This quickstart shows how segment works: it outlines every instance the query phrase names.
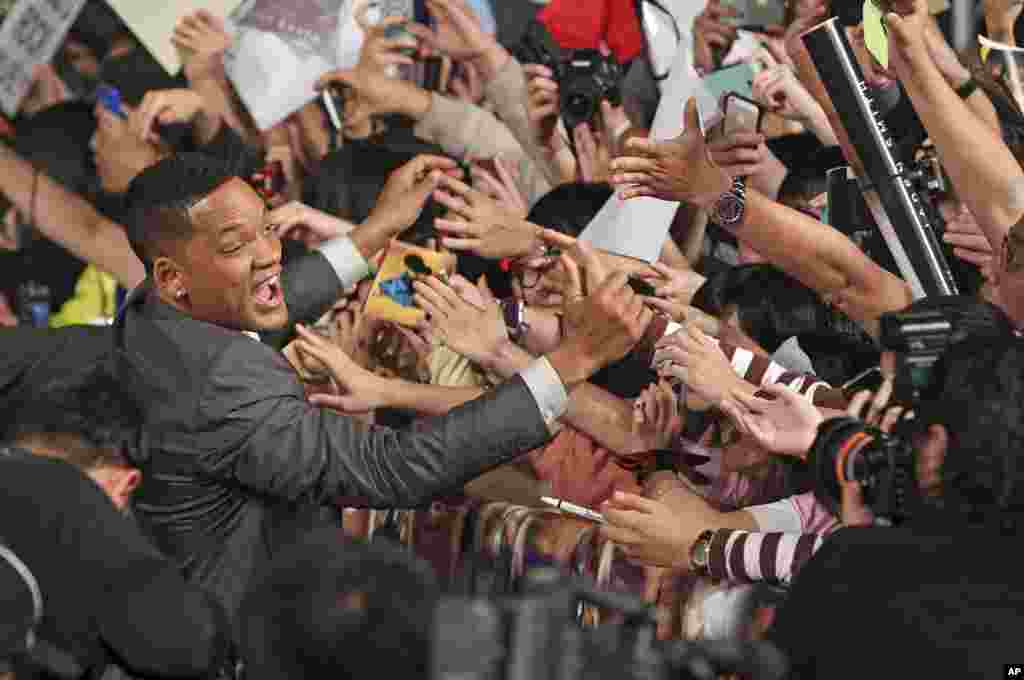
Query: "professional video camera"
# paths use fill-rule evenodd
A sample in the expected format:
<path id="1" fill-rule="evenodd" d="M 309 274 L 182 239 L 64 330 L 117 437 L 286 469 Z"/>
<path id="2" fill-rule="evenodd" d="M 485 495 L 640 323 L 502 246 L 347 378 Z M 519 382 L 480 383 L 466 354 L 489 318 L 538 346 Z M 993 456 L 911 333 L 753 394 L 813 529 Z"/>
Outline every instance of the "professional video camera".
<path id="1" fill-rule="evenodd" d="M 855 418 L 842 417 L 827 421 L 820 428 L 808 460 L 814 473 L 814 494 L 820 502 L 838 515 L 842 482 L 856 481 L 861 484 L 864 501 L 877 518 L 895 524 L 906 520 L 912 512 L 912 501 L 917 498 L 917 482 L 915 474 L 915 455 L 911 438 L 917 427 L 915 421 L 902 420 L 890 435 Z M 934 368 L 948 347 L 956 330 L 946 314 L 936 311 L 888 313 L 881 316 L 881 349 L 895 353 L 896 361 L 891 403 L 913 408 L 935 386 Z"/>
<path id="2" fill-rule="evenodd" d="M 491 600 L 443 599 L 436 613 L 431 675 L 436 680 L 569 680 L 601 678 L 667 680 L 671 678 L 713 679 L 724 673 L 737 673 L 756 680 L 782 678 L 788 670 L 783 655 L 771 644 L 724 641 L 655 643 L 655 617 L 650 608 L 630 596 L 597 591 L 576 581 L 567 580 L 555 569 L 540 569 L 527 574 L 520 600 Z M 585 632 L 576 623 L 579 608 L 586 602 L 622 613 L 623 625 L 609 625 Z"/>
<path id="3" fill-rule="evenodd" d="M 621 84 L 624 75 L 620 65 L 613 55 L 603 55 L 600 51 L 592 49 L 577 49 L 564 54 L 545 27 L 539 21 L 533 21 L 528 27 L 517 51 L 517 57 L 524 63 L 534 63 L 543 65 L 550 69 L 559 85 L 560 97 L 560 112 L 566 128 L 570 133 L 569 143 L 572 147 L 571 131 L 581 123 L 591 122 L 600 111 L 600 102 L 606 99 L 617 107 L 622 103 Z"/>

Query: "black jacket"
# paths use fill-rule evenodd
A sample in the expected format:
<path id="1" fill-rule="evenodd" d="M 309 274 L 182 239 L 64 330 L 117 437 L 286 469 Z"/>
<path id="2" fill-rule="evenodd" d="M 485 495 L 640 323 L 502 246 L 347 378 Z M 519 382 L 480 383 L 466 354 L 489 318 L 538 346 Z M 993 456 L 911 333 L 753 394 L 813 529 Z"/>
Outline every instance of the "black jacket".
<path id="1" fill-rule="evenodd" d="M 841 530 L 831 537 L 802 571 L 768 636 L 789 656 L 793 679 L 827 678 L 831 680 L 874 678 L 1003 678 L 1003 664 L 1021 663 L 1024 622 L 1024 579 L 1019 560 L 1022 539 L 1002 537 L 986 530 L 936 531 L 867 528 Z"/>
<path id="2" fill-rule="evenodd" d="M 212 675 L 227 659 L 230 637 L 227 615 L 213 598 L 185 582 L 175 566 L 157 553 L 129 519 L 119 513 L 99 487 L 66 462 L 16 453 L 0 456 L 0 539 L 30 568 L 39 584 L 44 604 L 44 618 L 37 633 L 41 639 L 73 657 L 89 677 L 98 677 L 111 662 L 139 675 L 149 677 L 204 677 Z"/>
<path id="3" fill-rule="evenodd" d="M 144 481 L 136 496 L 136 512 L 161 549 L 181 564 L 192 582 L 206 586 L 234 614 L 254 569 L 272 557 L 278 545 L 294 540 L 295 532 L 318 524 L 321 507 L 340 497 L 359 498 L 368 506 L 417 507 L 494 467 L 544 444 L 551 436 L 532 394 L 519 377 L 413 432 L 371 427 L 332 411 L 311 406 L 293 369 L 279 352 L 236 331 L 189 318 L 157 299 L 145 285 L 133 293 L 115 328 L 116 343 L 140 377 L 133 387 L 146 409 Z M 312 318 L 340 295 L 341 284 L 319 253 L 294 266 L 307 267 L 305 276 L 291 271 L 285 282 L 286 299 L 294 320 Z M 319 266 L 321 276 L 309 276 Z"/>

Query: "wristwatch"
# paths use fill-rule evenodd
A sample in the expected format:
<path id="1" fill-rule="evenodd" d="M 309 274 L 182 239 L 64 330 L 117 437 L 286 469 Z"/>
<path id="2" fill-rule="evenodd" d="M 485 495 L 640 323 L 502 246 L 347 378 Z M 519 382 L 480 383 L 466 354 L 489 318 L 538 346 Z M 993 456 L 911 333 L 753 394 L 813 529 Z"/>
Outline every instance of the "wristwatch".
<path id="1" fill-rule="evenodd" d="M 710 555 L 710 548 L 714 532 L 713 530 L 706 530 L 701 532 L 693 544 L 690 551 L 690 571 L 696 574 L 707 574 Z"/>
<path id="2" fill-rule="evenodd" d="M 504 321 L 510 337 L 514 342 L 518 342 L 525 334 L 529 327 L 525 320 L 525 313 L 526 305 L 521 301 L 511 298 L 501 301 L 501 307 Z"/>
<path id="3" fill-rule="evenodd" d="M 732 227 L 742 222 L 745 212 L 745 179 L 737 176 L 733 181 L 733 188 L 720 196 L 709 217 L 712 222 L 724 228 Z"/>

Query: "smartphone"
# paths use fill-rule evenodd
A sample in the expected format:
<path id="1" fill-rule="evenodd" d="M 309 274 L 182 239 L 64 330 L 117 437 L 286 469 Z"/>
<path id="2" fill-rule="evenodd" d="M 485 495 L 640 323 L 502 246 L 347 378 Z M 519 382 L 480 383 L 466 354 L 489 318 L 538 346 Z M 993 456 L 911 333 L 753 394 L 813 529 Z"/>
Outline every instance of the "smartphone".
<path id="1" fill-rule="evenodd" d="M 344 87 L 332 84 L 324 88 L 321 93 L 321 105 L 326 115 L 334 129 L 340 132 L 343 127 L 344 118 L 345 98 L 346 93 Z"/>
<path id="2" fill-rule="evenodd" d="M 762 32 L 769 26 L 786 26 L 786 3 L 782 0 L 747 0 L 742 15 L 742 21 L 739 26 L 744 29 L 756 32 Z"/>
<path id="3" fill-rule="evenodd" d="M 882 384 L 884 377 L 880 368 L 876 366 L 868 369 L 862 372 L 847 382 L 843 384 L 841 388 L 843 393 L 848 400 L 852 399 L 856 394 L 865 390 L 876 392 Z"/>
<path id="4" fill-rule="evenodd" d="M 742 62 L 737 64 L 722 68 L 709 73 L 703 78 L 702 83 L 707 92 L 714 98 L 716 102 L 721 100 L 726 94 L 732 92 L 752 99 L 752 83 L 755 76 L 755 70 L 750 63 Z"/>
<path id="5" fill-rule="evenodd" d="M 758 132 L 761 128 L 761 124 L 763 116 L 763 110 L 759 104 L 748 98 L 731 91 L 725 95 L 723 106 L 722 134 L 726 136 L 741 132 Z"/>

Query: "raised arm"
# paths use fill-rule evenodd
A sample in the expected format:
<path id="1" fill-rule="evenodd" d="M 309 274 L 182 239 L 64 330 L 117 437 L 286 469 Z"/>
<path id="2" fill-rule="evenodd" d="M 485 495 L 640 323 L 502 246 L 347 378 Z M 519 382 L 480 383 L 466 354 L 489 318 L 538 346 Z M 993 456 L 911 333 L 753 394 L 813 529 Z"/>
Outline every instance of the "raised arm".
<path id="1" fill-rule="evenodd" d="M 906 16 L 891 13 L 886 16 L 889 33 L 891 67 L 898 75 L 940 156 L 943 166 L 949 174 L 960 197 L 968 206 L 994 248 L 999 248 L 1010 227 L 1024 217 L 1024 172 L 996 130 L 975 113 L 952 88 L 929 53 L 927 42 L 931 24 L 926 1 L 915 0 L 912 13 Z M 985 95 L 976 92 L 971 98 Z"/>
<path id="2" fill-rule="evenodd" d="M 911 300 L 910 289 L 904 282 L 875 264 L 851 241 L 837 230 L 769 199 L 755 189 L 747 188 L 742 222 L 730 228 L 732 232 L 768 260 L 796 278 L 873 332 L 873 325 L 880 313 L 904 308 Z M 733 183 L 729 173 L 715 163 L 699 132 L 695 101 L 691 99 L 686 108 L 687 123 L 685 132 L 674 140 L 663 142 L 634 139 L 627 143 L 627 156 L 614 160 L 612 183 L 618 185 L 621 197 L 653 196 L 669 200 L 686 201 L 711 212 L 722 194 L 732 189 Z"/>
<path id="3" fill-rule="evenodd" d="M 0 144 L 0 190 L 23 215 L 35 215 L 35 225 L 45 237 L 56 242 L 81 259 L 114 276 L 123 287 L 131 289 L 145 278 L 144 266 L 132 251 L 122 226 L 100 215 L 90 203 L 80 196 L 68 190 L 44 173 L 38 171 L 6 145 Z"/>

